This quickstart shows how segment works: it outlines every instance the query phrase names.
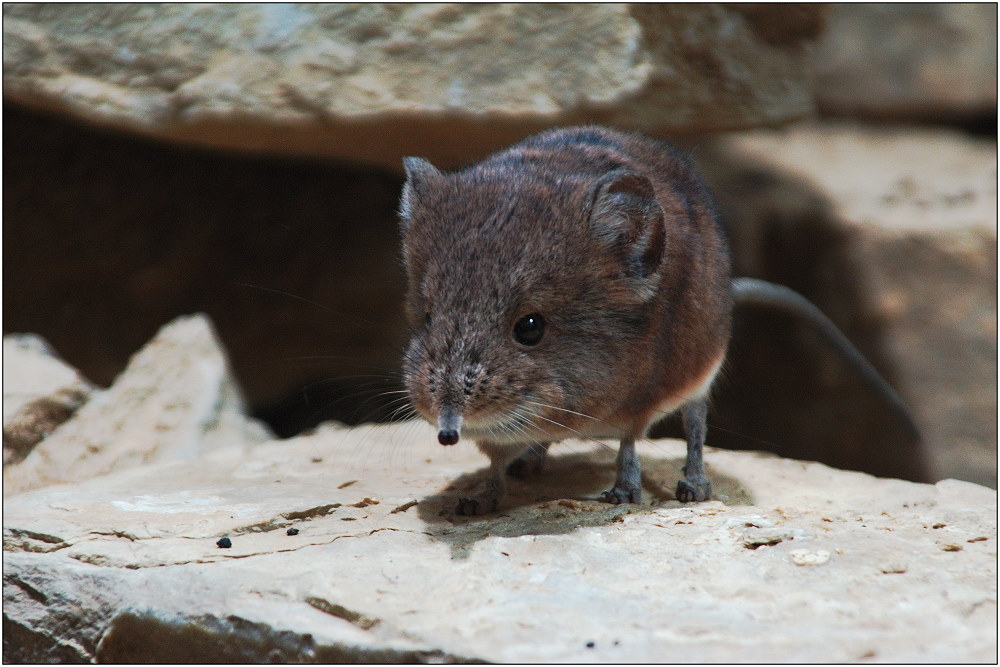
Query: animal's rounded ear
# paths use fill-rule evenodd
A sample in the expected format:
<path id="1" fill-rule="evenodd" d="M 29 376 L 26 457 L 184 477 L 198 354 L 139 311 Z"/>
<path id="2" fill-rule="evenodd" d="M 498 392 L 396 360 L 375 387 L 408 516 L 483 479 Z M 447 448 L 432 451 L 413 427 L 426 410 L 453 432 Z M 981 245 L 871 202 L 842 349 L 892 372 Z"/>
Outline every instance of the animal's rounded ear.
<path id="1" fill-rule="evenodd" d="M 399 213 L 401 224 L 404 230 L 408 227 L 412 219 L 414 206 L 419 200 L 421 193 L 426 191 L 428 187 L 432 182 L 441 177 L 441 172 L 425 159 L 417 157 L 405 157 L 403 163 L 407 178 L 403 188 L 399 208 Z"/>
<path id="2" fill-rule="evenodd" d="M 601 178 L 598 182 L 596 190 L 598 197 L 619 194 L 650 200 L 655 200 L 655 190 L 647 177 L 634 171 L 618 170 L 610 173 Z"/>
<path id="3" fill-rule="evenodd" d="M 592 235 L 606 247 L 617 253 L 623 262 L 626 275 L 644 281 L 654 281 L 663 256 L 665 242 L 664 213 L 656 197 L 655 188 L 646 176 L 626 169 L 608 173 L 595 184 L 589 222 Z"/>

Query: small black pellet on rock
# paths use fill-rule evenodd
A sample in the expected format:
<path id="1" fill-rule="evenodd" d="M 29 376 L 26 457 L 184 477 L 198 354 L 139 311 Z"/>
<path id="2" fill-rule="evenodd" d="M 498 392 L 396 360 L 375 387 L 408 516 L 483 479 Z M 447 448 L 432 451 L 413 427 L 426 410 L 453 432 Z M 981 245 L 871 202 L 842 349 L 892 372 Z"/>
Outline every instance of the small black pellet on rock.
<path id="1" fill-rule="evenodd" d="M 296 535 L 299 533 L 299 529 L 295 528 L 288 528 L 286 532 L 287 535 L 292 536 Z"/>
<path id="2" fill-rule="evenodd" d="M 589 649 L 591 649 L 595 647 L 595 642 L 591 641 L 586 643 L 586 647 Z"/>
<path id="3" fill-rule="evenodd" d="M 217 546 L 224 549 L 231 548 L 232 544 L 231 540 L 227 537 L 223 537 L 216 542 Z"/>

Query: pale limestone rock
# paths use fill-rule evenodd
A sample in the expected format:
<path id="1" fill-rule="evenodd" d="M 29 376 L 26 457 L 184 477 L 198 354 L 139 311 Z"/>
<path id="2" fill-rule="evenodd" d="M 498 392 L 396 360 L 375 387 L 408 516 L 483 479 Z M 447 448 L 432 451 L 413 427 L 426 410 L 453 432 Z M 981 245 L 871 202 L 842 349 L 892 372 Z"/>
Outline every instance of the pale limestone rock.
<path id="1" fill-rule="evenodd" d="M 374 3 L 361 5 L 270 4 L 252 5 L 50 5 L 8 4 L 4 6 L 4 91 L 8 100 L 161 137 L 219 147 L 332 156 L 382 163 L 398 170 L 400 155 L 420 154 L 443 166 L 466 161 L 544 126 L 594 120 L 659 132 L 691 132 L 773 124 L 812 112 L 812 50 L 822 27 L 822 7 L 784 9 L 714 5 L 402 4 Z"/>
<path id="2" fill-rule="evenodd" d="M 843 3 L 831 7 L 828 29 L 819 42 L 817 59 L 817 100 L 821 110 L 827 114 L 899 119 L 925 119 L 950 121 L 982 115 L 995 117 L 997 101 L 997 7 L 986 3 Z"/>
<path id="3" fill-rule="evenodd" d="M 841 124 L 775 131 L 757 131 L 730 136 L 725 145 L 765 165 L 771 165 L 809 180 L 831 201 L 836 216 L 841 219 L 858 275 L 829 277 L 828 289 L 836 291 L 843 280 L 860 281 L 872 316 L 878 318 L 885 332 L 883 343 L 896 368 L 900 392 L 912 406 L 922 430 L 935 479 L 959 477 L 996 487 L 996 409 L 997 157 L 995 141 L 976 139 L 948 131 L 859 129 Z"/>
<path id="4" fill-rule="evenodd" d="M 36 444 L 69 418 L 89 397 L 94 388 L 90 382 L 56 355 L 45 340 L 33 334 L 9 334 L 3 337 L 3 434 L 4 466 L 22 460 Z"/>
<path id="5" fill-rule="evenodd" d="M 786 130 L 761 130 L 732 134 L 727 144 L 732 149 L 751 154 L 763 164 L 769 164 L 808 180 L 831 199 L 837 211 L 846 223 L 862 228 L 870 227 L 903 233 L 981 230 L 996 232 L 997 188 L 996 143 L 991 140 L 973 138 L 957 131 L 909 128 L 884 129 L 840 123 L 800 125 Z"/>
<path id="6" fill-rule="evenodd" d="M 992 660 L 996 650 L 996 491 L 953 479 L 926 486 L 756 454 L 708 450 L 709 473 L 723 501 L 681 506 L 669 493 L 678 475 L 685 445 L 667 440 L 640 443 L 647 500 L 642 506 L 609 506 L 595 499 L 613 479 L 613 451 L 578 441 L 557 445 L 547 470 L 534 480 L 512 483 L 511 497 L 497 515 L 454 517 L 455 497 L 481 481 L 486 461 L 468 442 L 442 449 L 427 424 L 323 429 L 313 435 L 255 447 L 221 449 L 190 462 L 149 464 L 72 485 L 53 486 L 6 498 L 4 510 L 5 662 L 49 658 L 124 662 L 222 658 L 244 661 L 331 661 L 660 662 L 972 662 Z M 215 546 L 222 535 L 233 540 L 229 550 Z"/>
<path id="7" fill-rule="evenodd" d="M 218 448 L 235 444 L 248 445 L 271 437 L 266 428 L 244 417 L 242 399 L 229 371 L 228 363 L 207 318 L 197 315 L 178 319 L 163 328 L 155 338 L 134 356 L 123 373 L 108 390 L 95 392 L 75 416 L 35 447 L 22 462 L 4 467 L 4 495 L 55 483 L 79 481 L 145 463 L 193 459 Z"/>

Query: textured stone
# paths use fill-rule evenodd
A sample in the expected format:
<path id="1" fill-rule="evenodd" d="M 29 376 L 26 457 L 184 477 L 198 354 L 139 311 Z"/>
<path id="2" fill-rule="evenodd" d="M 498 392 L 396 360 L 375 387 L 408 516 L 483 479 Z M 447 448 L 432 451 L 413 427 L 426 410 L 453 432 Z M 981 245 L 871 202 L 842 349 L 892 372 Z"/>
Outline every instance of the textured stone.
<path id="1" fill-rule="evenodd" d="M 512 482 L 511 496 L 499 514 L 471 519 L 452 515 L 455 498 L 480 481 L 486 461 L 468 442 L 442 449 L 427 424 L 347 429 L 331 427 L 293 440 L 217 450 L 196 461 L 150 464 L 72 485 L 53 486 L 6 498 L 4 509 L 4 661 L 58 657 L 109 662 L 178 661 L 183 655 L 245 661 L 341 661 L 648 662 L 745 662 L 975 662 L 991 660 L 996 650 L 996 492 L 951 479 L 934 485 L 910 483 L 751 453 L 708 450 L 709 473 L 722 500 L 683 506 L 670 497 L 683 457 L 684 443 L 666 440 L 640 443 L 647 500 L 642 506 L 608 506 L 595 499 L 614 478 L 612 450 L 571 441 L 555 447 L 548 469 L 534 480 Z M 215 546 L 222 535 L 233 541 L 230 550 Z"/>
<path id="2" fill-rule="evenodd" d="M 89 397 L 94 388 L 91 383 L 74 369 L 58 358 L 44 339 L 32 334 L 10 334 L 3 337 L 3 434 L 4 466 L 22 460 L 36 444 L 69 418 Z"/>
<path id="3" fill-rule="evenodd" d="M 817 100 L 821 110 L 830 114 L 902 119 L 959 120 L 979 115 L 996 116 L 997 92 L 997 6 L 983 3 L 857 3 L 835 5 L 831 8 L 828 31 L 820 40 L 817 59 Z"/>
<path id="4" fill-rule="evenodd" d="M 772 124 L 809 113 L 813 107 L 811 54 L 823 26 L 822 8 L 712 5 L 374 4 L 359 5 L 264 4 L 260 5 L 4 5 L 4 92 L 8 101 L 65 112 L 79 118 L 166 138 L 220 147 L 333 156 L 382 163 L 398 169 L 401 154 L 420 154 L 443 166 L 467 161 L 542 127 L 591 120 L 661 132 L 692 132 Z"/>
<path id="5" fill-rule="evenodd" d="M 240 391 L 231 378 L 228 364 L 208 321 L 203 315 L 179 319 L 167 326 L 134 357 L 122 374 L 108 390 L 93 393 L 90 399 L 74 416 L 35 447 L 21 463 L 4 466 L 4 495 L 56 483 L 78 481 L 150 462 L 194 459 L 217 448 L 238 443 L 244 446 L 270 437 L 269 431 L 258 423 L 245 419 Z"/>
<path id="6" fill-rule="evenodd" d="M 996 410 L 997 158 L 995 142 L 944 131 L 882 131 L 829 125 L 774 132 L 756 131 L 732 137 L 726 145 L 760 164 L 768 164 L 807 179 L 827 196 L 840 223 L 842 239 L 855 267 L 853 275 L 826 275 L 824 291 L 843 292 L 845 283 L 858 283 L 865 301 L 861 306 L 882 327 L 882 346 L 890 359 L 900 391 L 913 408 L 924 435 L 934 480 L 952 476 L 996 486 Z"/>

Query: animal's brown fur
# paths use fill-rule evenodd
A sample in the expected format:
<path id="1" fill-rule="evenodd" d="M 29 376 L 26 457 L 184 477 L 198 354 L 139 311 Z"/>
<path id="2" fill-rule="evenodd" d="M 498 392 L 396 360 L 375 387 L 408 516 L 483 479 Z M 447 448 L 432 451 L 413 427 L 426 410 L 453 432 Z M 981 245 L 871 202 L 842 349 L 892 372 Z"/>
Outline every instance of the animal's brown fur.
<path id="1" fill-rule="evenodd" d="M 454 425 L 492 457 L 502 496 L 502 468 L 527 445 L 581 435 L 634 439 L 643 437 L 662 407 L 701 399 L 727 348 L 731 327 L 730 264 L 725 240 L 706 189 L 686 160 L 660 141 L 592 126 L 551 130 L 529 138 L 466 169 L 446 175 L 420 159 L 407 158 L 408 179 L 401 204 L 404 255 L 409 281 L 406 309 L 414 334 L 405 356 L 404 373 L 415 409 L 431 423 Z M 516 321 L 530 313 L 541 313 L 547 325 L 539 345 L 521 346 L 511 336 Z M 496 505 L 495 492 L 488 490 L 485 505 Z"/>

